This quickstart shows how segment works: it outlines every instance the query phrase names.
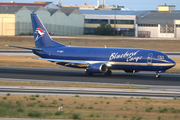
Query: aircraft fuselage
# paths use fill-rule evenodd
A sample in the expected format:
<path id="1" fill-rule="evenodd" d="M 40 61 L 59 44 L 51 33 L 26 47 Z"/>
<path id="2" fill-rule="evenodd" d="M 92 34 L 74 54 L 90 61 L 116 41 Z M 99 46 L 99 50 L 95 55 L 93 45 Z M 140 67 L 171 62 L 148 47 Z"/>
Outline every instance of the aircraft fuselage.
<path id="1" fill-rule="evenodd" d="M 101 63 L 110 64 L 109 68 L 114 69 L 129 71 L 133 70 L 142 71 L 164 71 L 174 66 L 175 62 L 164 53 L 157 51 L 153 50 L 141 49 L 119 48 L 111 48 L 83 47 L 47 47 L 45 48 L 40 48 L 44 50 L 42 51 L 34 51 L 35 54 L 43 58 L 57 59 L 66 60 L 71 60 L 82 62 L 87 62 L 91 64 L 96 63 Z M 79 66 L 69 65 L 67 66 L 72 67 L 77 67 Z M 66 64 L 60 63 L 58 64 L 62 65 Z"/>

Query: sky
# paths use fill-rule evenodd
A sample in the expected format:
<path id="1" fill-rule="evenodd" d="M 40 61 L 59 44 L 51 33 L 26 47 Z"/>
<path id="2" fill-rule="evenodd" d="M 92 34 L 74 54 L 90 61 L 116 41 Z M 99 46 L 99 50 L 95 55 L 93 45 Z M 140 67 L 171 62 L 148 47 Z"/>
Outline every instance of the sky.
<path id="1" fill-rule="evenodd" d="M 136 9 L 137 10 L 156 10 L 157 7 L 158 9 L 158 5 L 164 5 L 166 3 L 168 5 L 174 5 L 176 6 L 176 10 L 180 10 L 180 0 L 106 0 L 105 5 L 115 5 L 126 6 L 124 7 L 129 9 L 132 10 Z M 88 3 L 90 5 L 97 5 L 97 0 L 61 0 L 63 5 L 83 5 L 84 3 Z M 35 1 L 49 1 L 55 3 L 53 4 L 57 4 L 57 0 L 0 0 L 0 2 L 8 2 L 15 1 L 17 3 L 19 2 L 24 3 L 22 2 L 27 3 L 33 3 Z M 98 0 L 100 1 L 100 4 L 102 4 L 102 0 Z"/>

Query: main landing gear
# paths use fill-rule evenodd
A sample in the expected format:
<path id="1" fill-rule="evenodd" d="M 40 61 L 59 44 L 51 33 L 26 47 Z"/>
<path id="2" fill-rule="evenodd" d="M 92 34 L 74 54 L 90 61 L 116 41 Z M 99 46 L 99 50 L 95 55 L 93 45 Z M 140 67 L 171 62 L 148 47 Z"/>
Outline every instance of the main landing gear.
<path id="1" fill-rule="evenodd" d="M 85 72 L 86 75 L 89 76 L 93 75 L 93 73 L 90 73 L 88 69 L 86 69 Z"/>
<path id="2" fill-rule="evenodd" d="M 113 73 L 112 72 L 109 68 L 104 74 L 108 76 L 109 76 Z"/>
<path id="3" fill-rule="evenodd" d="M 113 73 L 112 72 L 109 68 L 104 74 L 108 76 L 109 76 Z M 86 75 L 89 76 L 93 75 L 94 74 L 88 71 L 90 70 L 86 69 L 85 72 Z"/>

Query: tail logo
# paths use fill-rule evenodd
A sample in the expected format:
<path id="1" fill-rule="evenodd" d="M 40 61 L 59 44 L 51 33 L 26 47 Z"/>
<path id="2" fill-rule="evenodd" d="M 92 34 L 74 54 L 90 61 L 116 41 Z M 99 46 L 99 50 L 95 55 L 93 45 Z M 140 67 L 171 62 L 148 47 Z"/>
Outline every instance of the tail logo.
<path id="1" fill-rule="evenodd" d="M 44 31 L 40 28 L 36 28 L 35 34 L 36 32 L 37 36 L 35 40 L 36 42 L 39 38 L 43 37 L 43 36 L 45 32 L 46 31 Z"/>

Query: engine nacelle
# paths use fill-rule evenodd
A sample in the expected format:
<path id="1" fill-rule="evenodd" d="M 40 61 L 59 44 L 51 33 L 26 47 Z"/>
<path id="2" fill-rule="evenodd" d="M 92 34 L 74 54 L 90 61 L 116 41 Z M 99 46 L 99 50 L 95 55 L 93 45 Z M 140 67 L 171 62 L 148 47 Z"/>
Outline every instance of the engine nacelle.
<path id="1" fill-rule="evenodd" d="M 108 69 L 107 65 L 102 63 L 93 63 L 95 64 L 90 64 L 88 67 L 88 71 L 91 73 L 105 73 Z"/>

